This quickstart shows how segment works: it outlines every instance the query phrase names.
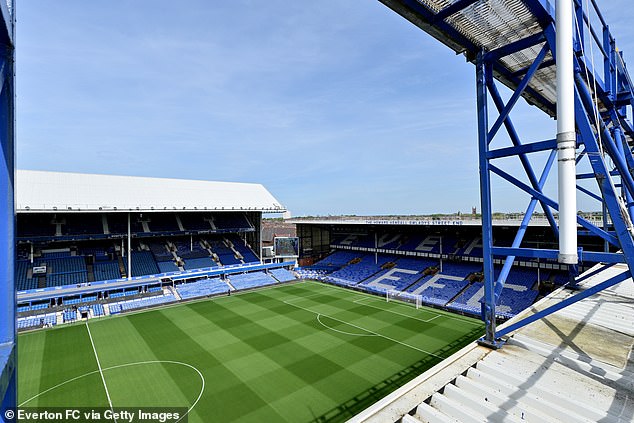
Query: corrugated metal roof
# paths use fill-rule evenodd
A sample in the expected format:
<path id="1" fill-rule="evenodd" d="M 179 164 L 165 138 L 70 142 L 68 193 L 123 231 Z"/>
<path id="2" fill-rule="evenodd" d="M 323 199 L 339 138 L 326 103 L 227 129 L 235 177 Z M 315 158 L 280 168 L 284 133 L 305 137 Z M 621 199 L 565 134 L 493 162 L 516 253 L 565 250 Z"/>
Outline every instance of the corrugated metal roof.
<path id="1" fill-rule="evenodd" d="M 439 19 L 435 17 L 459 2 L 455 0 L 415 0 L 433 16 L 429 19 L 425 13 L 421 14 L 412 13 L 413 8 L 404 5 L 403 0 L 379 0 L 458 53 L 465 53 L 471 61 L 475 60 L 475 54 L 480 51 L 489 52 L 539 34 L 543 31 L 538 19 L 522 0 L 477 0 Z M 521 78 L 521 72 L 531 65 L 546 42 L 543 41 L 525 49 L 507 54 L 498 60 L 494 72 L 497 79 L 513 89 L 518 85 Z M 522 96 L 539 107 L 551 116 L 555 114 L 556 90 L 555 65 L 543 67 L 536 72 L 529 84 L 529 89 L 523 92 Z M 543 62 L 552 61 L 552 54 L 548 52 Z M 546 1 L 543 7 L 550 7 L 550 3 Z"/>
<path id="2" fill-rule="evenodd" d="M 246 210 L 268 212 L 282 212 L 286 209 L 262 184 L 221 182 L 175 179 L 106 175 L 40 171 L 18 170 L 16 185 L 16 208 L 18 212 L 34 212 L 117 211 L 140 210 L 144 211 L 185 210 L 209 210 L 216 211 Z"/>
<path id="3" fill-rule="evenodd" d="M 355 422 L 499 422 L 629 422 L 634 421 L 634 358 L 634 283 L 630 279 L 516 331 L 502 349 L 493 351 L 473 343 L 351 420 Z M 581 285 L 582 289 L 591 287 L 623 271 L 623 265 L 615 265 L 587 278 Z M 542 309 L 575 293 L 562 289 L 536 304 L 535 309 Z M 520 319 L 533 312 L 527 310 L 512 321 Z"/>

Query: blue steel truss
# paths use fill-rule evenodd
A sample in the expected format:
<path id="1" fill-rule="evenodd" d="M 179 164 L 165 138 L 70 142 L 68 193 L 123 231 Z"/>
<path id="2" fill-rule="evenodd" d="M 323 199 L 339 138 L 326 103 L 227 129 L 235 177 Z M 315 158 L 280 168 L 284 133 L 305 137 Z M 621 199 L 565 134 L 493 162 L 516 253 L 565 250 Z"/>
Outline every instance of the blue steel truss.
<path id="1" fill-rule="evenodd" d="M 522 241 L 532 214 L 539 204 L 549 222 L 554 235 L 559 236 L 555 214 L 558 210 L 557 200 L 549 197 L 543 190 L 557 155 L 557 139 L 523 142 L 510 116 L 521 97 L 554 118 L 556 113 L 555 48 L 555 18 L 554 1 L 538 0 L 379 0 L 389 7 L 457 52 L 464 55 L 476 66 L 479 162 L 483 234 L 485 293 L 482 303 L 482 317 L 487 327 L 482 343 L 494 347 L 502 346 L 501 337 L 523 326 L 631 277 L 634 269 L 634 244 L 632 222 L 634 218 L 634 158 L 632 151 L 634 140 L 634 127 L 629 119 L 634 103 L 634 88 L 620 51 L 595 1 L 574 0 L 576 32 L 574 41 L 575 57 L 575 103 L 577 138 L 577 180 L 595 179 L 597 183 L 597 192 L 577 185 L 579 193 L 597 201 L 604 211 L 603 225 L 597 225 L 578 215 L 577 222 L 582 229 L 579 233 L 590 233 L 605 240 L 606 250 L 598 252 L 579 250 L 579 259 L 607 264 L 626 263 L 628 267 L 626 271 L 504 329 L 496 331 L 496 307 L 500 300 L 507 277 L 516 257 L 557 260 L 558 251 L 522 247 Z M 524 218 L 511 247 L 497 247 L 492 242 L 491 179 L 493 174 L 527 194 L 530 198 Z M 496 165 L 497 159 L 515 157 L 520 160 L 523 176 L 513 175 Z M 491 143 L 504 127 L 511 145 L 493 149 Z M 530 153 L 547 152 L 548 158 L 540 173 Z M 498 277 L 494 278 L 493 257 L 505 257 L 503 268 Z M 514 91 L 509 100 L 504 102 L 497 85 L 502 84 Z M 593 173 L 581 173 L 579 163 L 590 165 Z M 498 113 L 495 122 L 488 122 L 493 110 Z M 570 266 L 571 280 L 576 276 L 576 266 Z M 601 60 L 593 60 L 592 52 L 597 52 Z"/>
<path id="2" fill-rule="evenodd" d="M 15 407 L 17 396 L 17 339 L 15 314 L 16 296 L 14 281 L 14 269 L 15 223 L 14 200 L 15 150 L 15 133 L 14 129 L 15 119 L 15 83 L 14 63 L 15 9 L 13 0 L 0 0 L 0 80 L 0 226 L 0 366 L 2 373 L 0 377 L 1 419 L 5 421 L 5 409 Z"/>

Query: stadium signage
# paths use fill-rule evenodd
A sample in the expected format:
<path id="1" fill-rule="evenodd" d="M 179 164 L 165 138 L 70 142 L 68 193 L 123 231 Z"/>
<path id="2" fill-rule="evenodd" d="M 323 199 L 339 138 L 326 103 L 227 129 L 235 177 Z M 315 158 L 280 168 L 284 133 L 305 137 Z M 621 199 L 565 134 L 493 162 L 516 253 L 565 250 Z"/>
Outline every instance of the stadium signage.
<path id="1" fill-rule="evenodd" d="M 463 225 L 463 221 L 459 220 L 365 220 L 365 224 L 378 225 L 411 225 L 434 226 L 459 226 Z"/>

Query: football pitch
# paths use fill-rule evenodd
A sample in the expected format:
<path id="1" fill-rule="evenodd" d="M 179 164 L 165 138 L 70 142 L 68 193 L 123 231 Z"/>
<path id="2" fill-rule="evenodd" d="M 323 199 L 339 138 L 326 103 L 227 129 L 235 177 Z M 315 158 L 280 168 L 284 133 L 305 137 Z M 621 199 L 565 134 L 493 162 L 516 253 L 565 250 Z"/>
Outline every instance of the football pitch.
<path id="1" fill-rule="evenodd" d="M 315 282 L 302 282 L 140 312 L 125 314 L 19 335 L 18 404 L 25 407 L 187 407 L 189 422 L 227 422 L 232 421 L 277 422 L 344 421 L 447 357 L 483 333 L 483 325 L 477 320 L 423 307 L 417 310 L 414 306 Z"/>

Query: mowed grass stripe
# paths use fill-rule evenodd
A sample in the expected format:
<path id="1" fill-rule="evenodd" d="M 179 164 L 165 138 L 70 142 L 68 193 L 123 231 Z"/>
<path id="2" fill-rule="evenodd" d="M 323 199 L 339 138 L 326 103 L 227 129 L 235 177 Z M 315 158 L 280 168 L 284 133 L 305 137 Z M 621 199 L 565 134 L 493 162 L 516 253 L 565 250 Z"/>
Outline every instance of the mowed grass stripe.
<path id="1" fill-rule="evenodd" d="M 203 396 L 189 416 L 191 422 L 206 421 L 342 421 L 350 417 L 437 363 L 440 359 L 381 336 L 358 336 L 363 330 L 353 328 L 349 323 L 385 334 L 422 349 L 439 351 L 444 357 L 480 335 L 483 326 L 470 320 L 451 319 L 431 309 L 419 310 L 344 289 L 309 282 L 278 287 L 190 303 L 90 322 L 95 345 L 103 368 L 141 361 L 164 360 L 184 362 L 199 369 L 207 382 Z M 190 406 L 201 388 L 199 378 L 194 371 L 172 364 L 157 363 L 104 371 L 115 408 L 118 400 L 134 406 L 136 400 L 146 406 L 172 404 Z M 73 342 L 62 333 L 75 327 L 71 326 L 27 335 L 41 338 L 20 348 L 20 354 L 34 352 L 35 358 L 21 362 L 37 368 L 37 360 L 44 360 L 41 370 L 50 365 L 49 357 L 55 350 L 44 347 L 46 334 L 59 339 L 59 344 Z M 96 367 L 92 351 L 83 352 L 72 347 L 67 354 L 77 361 L 86 361 Z M 24 385 L 20 382 L 20 394 L 40 389 L 41 371 Z M 60 364 L 59 376 L 75 374 L 71 361 Z M 101 383 L 97 372 L 94 381 L 81 389 L 98 389 Z M 305 303 L 317 313 L 292 306 Z M 320 310 L 333 317 L 316 320 Z M 103 398 L 100 406 L 108 406 L 101 386 Z M 421 320 L 441 315 L 429 323 Z M 388 312 L 375 308 L 385 304 Z M 162 401 L 168 395 L 174 403 Z M 369 300 L 375 307 L 363 306 Z"/>
<path id="2" fill-rule="evenodd" d="M 233 370 L 243 378 L 245 382 L 270 402 L 276 402 L 280 398 L 275 396 L 275 386 L 281 386 L 287 396 L 290 388 L 292 392 L 306 385 L 312 386 L 322 379 L 329 378 L 340 378 L 348 383 L 367 384 L 371 382 L 357 374 L 351 373 L 335 360 L 324 358 L 324 351 L 331 349 L 339 349 L 346 346 L 346 341 L 325 333 L 320 333 L 312 318 L 305 316 L 297 316 L 293 318 L 283 317 L 295 325 L 286 325 L 281 329 L 272 330 L 256 321 L 248 319 L 234 311 L 231 304 L 223 302 L 215 306 L 223 308 L 215 311 L 227 322 L 234 322 L 226 329 L 241 337 L 242 352 L 230 355 L 233 346 L 223 347 L 219 353 L 226 359 L 225 365 Z M 331 397 L 333 406 L 339 401 L 341 393 L 331 389 L 321 393 L 320 397 Z M 305 407 L 305 402 L 315 392 L 310 392 L 303 398 L 298 398 L 294 407 Z M 213 322 L 217 322 L 216 316 L 202 314 Z M 245 345 L 251 348 L 250 353 L 244 350 Z M 277 315 L 278 320 L 283 316 Z"/>
<path id="3" fill-rule="evenodd" d="M 274 412 L 262 398 L 229 369 L 209 351 L 199 345 L 171 319 L 166 317 L 163 312 L 155 312 L 150 319 L 145 319 L 145 315 L 135 315 L 130 317 L 131 322 L 160 359 L 167 360 L 173 360 L 178 359 L 198 367 L 209 382 L 204 400 L 197 405 L 195 411 L 198 416 L 204 416 L 205 421 L 229 421 L 236 420 L 243 412 L 242 408 L 245 403 L 254 408 L 261 409 L 261 413 L 272 421 L 278 421 L 282 418 Z M 181 376 L 178 369 L 168 369 L 173 379 L 178 380 Z M 152 332 L 152 327 L 161 327 L 162 336 L 156 336 Z"/>
<path id="4" fill-rule="evenodd" d="M 106 319 L 90 323 L 93 339 L 100 358 L 114 407 L 141 406 L 154 406 L 158 404 L 165 406 L 190 406 L 198 395 L 201 384 L 199 377 L 192 369 L 172 363 L 153 363 L 153 361 L 160 360 L 129 319 L 122 319 Z M 173 372 L 179 372 L 179 377 L 176 381 L 172 376 Z M 127 365 L 123 367 L 116 366 Z"/>
<path id="5" fill-rule="evenodd" d="M 385 302 L 386 310 L 379 309 L 375 306 L 369 307 L 363 303 L 367 300 L 359 301 L 355 300 L 351 303 L 348 298 L 336 295 L 332 291 L 340 289 L 327 286 L 331 291 L 288 302 L 315 312 L 348 322 L 353 325 L 357 326 L 404 343 L 444 357 L 454 349 L 445 349 L 447 343 L 460 342 L 466 332 L 476 337 L 482 330 L 482 324 L 472 319 L 459 318 L 455 320 L 452 315 L 440 310 L 422 308 L 418 310 L 414 308 L 401 303 Z M 409 318 L 403 311 L 410 309 L 414 312 L 421 312 L 422 317 L 432 316 L 437 317 L 430 321 Z M 389 309 L 399 307 L 399 313 L 394 313 Z M 370 301 L 379 297 L 363 297 Z"/>
<path id="6" fill-rule="evenodd" d="M 19 391 L 18 403 L 20 404 L 36 395 L 38 396 L 24 405 L 29 406 L 52 406 L 62 403 L 77 407 L 93 405 L 100 407 L 108 407 L 108 403 L 95 360 L 91 344 L 86 329 L 83 325 L 75 325 L 67 328 L 63 331 L 42 331 L 39 343 L 43 346 L 42 355 L 45 363 L 40 367 L 39 376 L 30 368 L 25 366 L 19 361 L 20 384 L 23 378 L 27 380 L 27 384 L 35 386 L 34 382 L 28 383 L 30 379 L 35 378 L 39 380 L 38 392 Z M 23 346 L 18 342 L 18 352 L 19 356 L 26 355 L 23 348 L 28 348 L 28 340 L 27 345 Z M 68 380 L 85 375 L 78 380 L 65 384 Z M 34 342 L 31 338 L 34 334 L 24 337 Z"/>

